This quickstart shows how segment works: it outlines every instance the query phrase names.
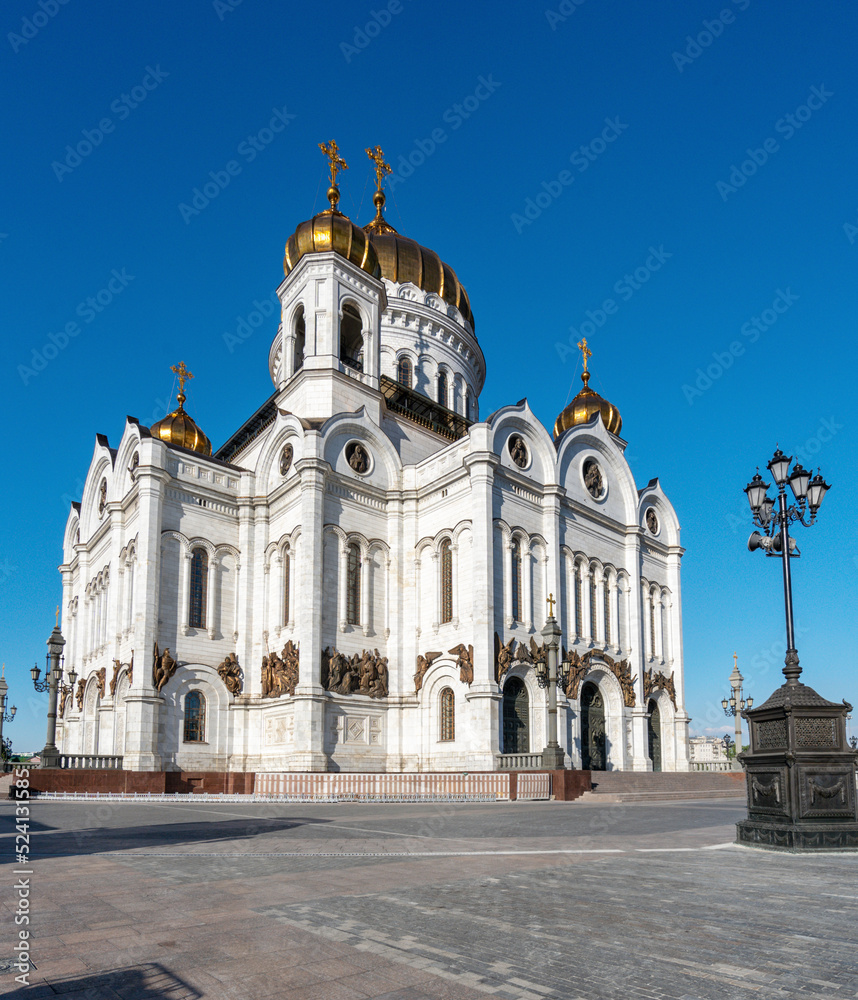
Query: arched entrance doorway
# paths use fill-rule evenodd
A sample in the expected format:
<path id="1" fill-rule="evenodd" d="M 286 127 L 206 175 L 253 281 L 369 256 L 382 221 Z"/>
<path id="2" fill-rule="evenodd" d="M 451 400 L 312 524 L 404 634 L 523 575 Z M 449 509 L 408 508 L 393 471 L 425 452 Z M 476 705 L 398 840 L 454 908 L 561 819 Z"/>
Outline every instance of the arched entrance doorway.
<path id="1" fill-rule="evenodd" d="M 660 712 L 656 701 L 650 701 L 648 707 L 648 737 L 649 755 L 652 762 L 652 768 L 654 772 L 662 770 L 661 745 L 661 731 Z"/>
<path id="2" fill-rule="evenodd" d="M 529 753 L 529 699 L 526 687 L 521 678 L 513 677 L 508 680 L 504 688 L 503 699 L 503 753 Z"/>
<path id="3" fill-rule="evenodd" d="M 591 683 L 585 683 L 582 689 L 581 698 L 581 737 L 582 769 L 607 770 L 605 715 L 603 697 L 597 686 Z"/>

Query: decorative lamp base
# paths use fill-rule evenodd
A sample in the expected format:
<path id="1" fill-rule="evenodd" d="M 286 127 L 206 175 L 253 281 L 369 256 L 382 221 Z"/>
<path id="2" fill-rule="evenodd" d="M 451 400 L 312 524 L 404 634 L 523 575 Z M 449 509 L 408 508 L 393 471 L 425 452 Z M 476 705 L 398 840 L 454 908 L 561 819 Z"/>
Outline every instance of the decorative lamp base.
<path id="1" fill-rule="evenodd" d="M 828 824 L 812 823 L 767 822 L 759 819 L 747 819 L 737 823 L 737 844 L 763 849 L 798 852 L 858 851 L 858 822 L 849 824 L 837 823 Z"/>

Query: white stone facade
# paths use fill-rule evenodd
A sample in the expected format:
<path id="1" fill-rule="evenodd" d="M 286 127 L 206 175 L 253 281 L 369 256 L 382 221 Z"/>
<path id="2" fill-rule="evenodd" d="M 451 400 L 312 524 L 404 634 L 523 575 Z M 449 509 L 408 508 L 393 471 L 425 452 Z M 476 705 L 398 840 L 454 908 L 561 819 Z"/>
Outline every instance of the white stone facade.
<path id="1" fill-rule="evenodd" d="M 604 765 L 612 769 L 650 770 L 653 716 L 662 769 L 688 770 L 688 718 L 684 708 L 679 525 L 657 479 L 638 490 L 624 455 L 625 442 L 608 432 L 598 416 L 554 442 L 524 401 L 477 420 L 486 364 L 473 330 L 454 307 L 415 286 L 375 278 L 332 251 L 304 256 L 280 287 L 281 321 L 267 360 L 276 392 L 213 458 L 165 444 L 130 417 L 116 451 L 98 436 L 81 503 L 73 506 L 66 529 L 62 572 L 66 670 L 74 666 L 84 686 L 69 699 L 57 729 L 60 752 L 121 754 L 125 768 L 224 771 L 363 771 L 496 770 L 504 765 L 504 691 L 496 681 L 496 642 L 539 643 L 551 593 L 566 649 L 592 656 L 575 698 L 558 691 L 560 740 L 569 766 L 582 766 L 582 691 L 595 684 L 604 707 Z M 387 659 L 388 696 L 330 693 L 322 687 L 322 653 L 331 646 L 348 657 L 368 649 Z M 412 361 L 415 392 L 436 400 L 441 372 L 447 380 L 448 409 L 464 420 L 447 436 L 385 400 L 403 356 Z M 501 680 L 504 686 L 524 684 L 517 706 L 523 729 L 517 752 L 540 752 L 547 738 L 547 695 L 530 664 L 518 661 Z M 300 650 L 300 674 L 295 693 L 263 698 L 262 658 L 291 640 Z M 159 694 L 152 684 L 154 644 L 168 649 L 179 665 Z M 205 600 L 196 620 L 191 605 L 194 571 L 196 550 L 205 552 Z M 243 672 L 241 693 L 231 694 L 215 668 L 233 652 Z M 186 699 L 202 704 L 202 738 L 186 740 Z M 603 492 L 594 500 L 581 471 L 588 460 L 599 464 Z M 473 647 L 473 681 L 463 682 L 454 649 Z M 368 455 L 367 471 L 355 472 L 346 457 L 356 441 Z M 349 603 L 350 546 L 356 546 L 360 584 Z M 658 685 L 644 698 L 645 674 L 673 678 L 673 693 Z M 417 657 L 439 651 L 415 692 Z M 340 361 L 348 321 L 351 357 L 360 346 L 360 366 Z M 609 663 L 628 662 L 631 699 Z M 524 441 L 525 459 L 512 461 L 511 438 Z M 513 554 L 520 560 L 520 580 L 514 579 Z"/>

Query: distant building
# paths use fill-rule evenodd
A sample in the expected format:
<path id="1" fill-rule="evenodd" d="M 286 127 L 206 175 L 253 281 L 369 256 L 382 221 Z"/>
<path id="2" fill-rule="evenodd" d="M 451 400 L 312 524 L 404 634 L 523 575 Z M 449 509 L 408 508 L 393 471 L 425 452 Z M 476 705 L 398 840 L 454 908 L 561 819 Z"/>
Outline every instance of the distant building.
<path id="1" fill-rule="evenodd" d="M 695 736 L 689 739 L 690 761 L 696 763 L 727 760 L 726 748 L 724 739 L 720 737 Z"/>

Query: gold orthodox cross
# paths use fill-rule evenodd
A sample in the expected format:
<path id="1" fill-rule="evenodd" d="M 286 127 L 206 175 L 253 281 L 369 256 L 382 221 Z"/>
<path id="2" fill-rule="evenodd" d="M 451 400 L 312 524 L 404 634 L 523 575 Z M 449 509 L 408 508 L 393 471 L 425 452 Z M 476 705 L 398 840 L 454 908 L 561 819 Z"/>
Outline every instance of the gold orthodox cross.
<path id="1" fill-rule="evenodd" d="M 330 164 L 331 178 L 331 186 L 336 186 L 336 175 L 339 170 L 345 170 L 349 169 L 347 163 L 339 155 L 339 150 L 336 142 L 332 140 L 328 143 L 320 143 L 319 147 L 328 159 Z"/>
<path id="2" fill-rule="evenodd" d="M 583 365 L 584 371 L 588 371 L 588 359 L 592 356 L 592 352 L 588 347 L 586 338 L 583 338 L 576 346 L 582 351 L 583 359 Z"/>
<path id="3" fill-rule="evenodd" d="M 374 148 L 366 148 L 365 152 L 370 159 L 375 163 L 377 190 L 381 191 L 383 177 L 392 172 L 391 166 L 383 160 L 384 155 L 380 146 L 376 145 Z"/>
<path id="4" fill-rule="evenodd" d="M 181 361 L 178 366 L 171 366 L 171 371 L 175 373 L 178 377 L 180 385 L 180 393 L 184 394 L 184 385 L 186 381 L 194 378 L 193 374 L 188 371 L 183 361 Z"/>
<path id="5" fill-rule="evenodd" d="M 549 603 L 549 617 L 553 617 L 553 612 L 554 606 L 557 602 L 553 597 L 553 592 L 547 600 L 546 603 Z"/>
<path id="6" fill-rule="evenodd" d="M 55 622 L 56 626 L 58 626 L 59 612 L 59 606 L 57 606 L 56 609 Z"/>

